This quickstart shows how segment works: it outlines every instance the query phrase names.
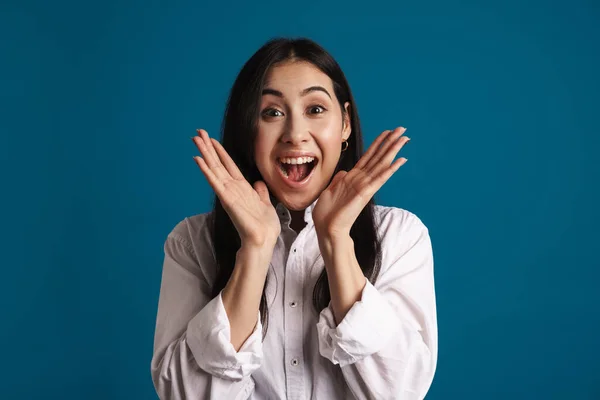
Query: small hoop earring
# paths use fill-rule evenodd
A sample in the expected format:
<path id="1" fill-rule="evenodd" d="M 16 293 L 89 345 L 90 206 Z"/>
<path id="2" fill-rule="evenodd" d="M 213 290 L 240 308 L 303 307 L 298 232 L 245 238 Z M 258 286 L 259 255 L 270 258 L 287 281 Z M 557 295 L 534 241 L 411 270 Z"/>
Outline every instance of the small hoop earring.
<path id="1" fill-rule="evenodd" d="M 342 148 L 341 152 L 346 151 L 349 146 L 347 139 L 346 141 L 345 139 L 342 143 Z"/>

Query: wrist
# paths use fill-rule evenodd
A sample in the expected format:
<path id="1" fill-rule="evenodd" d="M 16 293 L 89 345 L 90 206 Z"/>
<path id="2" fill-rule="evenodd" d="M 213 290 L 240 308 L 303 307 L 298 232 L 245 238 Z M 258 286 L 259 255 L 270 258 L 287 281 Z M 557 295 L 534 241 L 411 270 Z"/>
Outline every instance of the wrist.
<path id="1" fill-rule="evenodd" d="M 322 226 L 315 224 L 314 226 L 318 238 L 321 238 L 329 240 L 343 240 L 350 237 L 350 229 L 343 229 L 341 230 L 336 228 L 332 228 L 328 226 Z"/>
<path id="2" fill-rule="evenodd" d="M 274 245 L 268 244 L 259 245 L 251 244 L 245 244 L 243 243 L 238 250 L 236 255 L 238 259 L 242 259 L 246 261 L 242 264 L 262 265 L 266 268 L 268 268 L 270 261 L 271 261 L 274 249 Z"/>
<path id="3" fill-rule="evenodd" d="M 337 252 L 344 252 L 348 249 L 354 249 L 354 243 L 349 233 L 347 234 L 325 234 L 321 235 L 317 234 L 318 239 L 318 243 L 321 253 L 324 258 L 331 258 Z"/>
<path id="4" fill-rule="evenodd" d="M 324 230 L 316 230 L 317 237 L 320 242 L 330 244 L 341 243 L 351 241 L 353 241 L 349 232 L 332 232 Z"/>

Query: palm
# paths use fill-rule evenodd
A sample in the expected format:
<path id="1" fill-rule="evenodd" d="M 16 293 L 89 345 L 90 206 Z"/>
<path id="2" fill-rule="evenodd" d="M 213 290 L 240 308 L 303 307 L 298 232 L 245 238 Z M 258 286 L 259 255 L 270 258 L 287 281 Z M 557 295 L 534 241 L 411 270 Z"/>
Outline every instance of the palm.
<path id="1" fill-rule="evenodd" d="M 348 234 L 355 220 L 372 197 L 400 166 L 406 162 L 406 158 L 401 158 L 391 163 L 398 152 L 410 138 L 398 139 L 406 130 L 402 128 L 391 131 L 384 131 L 373 143 L 353 168 L 349 172 L 343 171 L 338 172 L 330 184 L 321 194 L 313 212 L 313 220 L 318 231 L 331 235 Z"/>
<path id="2" fill-rule="evenodd" d="M 336 180 L 327 188 L 321 194 L 313 212 L 313 218 L 318 226 L 327 227 L 330 233 L 337 233 L 343 231 L 342 227 L 351 226 L 356 218 L 364 206 L 370 198 L 362 198 L 367 194 L 364 187 L 365 179 L 361 171 L 352 171 L 341 175 L 336 175 Z"/>
<path id="3" fill-rule="evenodd" d="M 232 179 L 223 181 L 223 187 L 219 197 L 223 206 L 230 216 L 241 237 L 246 237 L 252 241 L 259 243 L 265 241 L 267 235 L 263 233 L 265 225 L 272 228 L 273 232 L 280 228 L 280 223 L 275 209 L 271 203 L 270 200 L 266 203 L 262 200 L 257 192 L 248 182 L 245 178 L 237 179 Z M 273 236 L 278 236 L 279 232 Z"/>
<path id="4" fill-rule="evenodd" d="M 204 158 L 194 157 L 205 176 L 219 198 L 224 208 L 230 217 L 243 243 L 261 246 L 265 244 L 274 244 L 280 232 L 280 224 L 276 211 L 271 203 L 266 185 L 262 182 L 256 182 L 254 189 L 245 178 L 221 144 L 214 139 L 209 138 L 205 130 L 199 130 L 200 136 L 193 138 Z"/>

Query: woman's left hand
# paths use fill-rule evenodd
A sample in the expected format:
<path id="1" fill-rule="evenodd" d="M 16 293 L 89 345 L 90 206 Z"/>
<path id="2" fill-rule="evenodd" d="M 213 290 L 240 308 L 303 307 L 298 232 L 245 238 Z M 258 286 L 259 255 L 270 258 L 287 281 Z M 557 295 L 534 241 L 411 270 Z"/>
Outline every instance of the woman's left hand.
<path id="1" fill-rule="evenodd" d="M 319 236 L 324 235 L 328 237 L 349 236 L 351 227 L 360 213 L 372 197 L 383 185 L 408 159 L 400 158 L 392 163 L 398 151 L 411 139 L 405 136 L 401 137 L 406 130 L 405 128 L 397 128 L 392 131 L 387 130 L 380 134 L 350 172 L 340 171 L 336 174 L 328 187 L 322 192 L 312 213 L 312 217 L 315 224 L 315 230 Z"/>

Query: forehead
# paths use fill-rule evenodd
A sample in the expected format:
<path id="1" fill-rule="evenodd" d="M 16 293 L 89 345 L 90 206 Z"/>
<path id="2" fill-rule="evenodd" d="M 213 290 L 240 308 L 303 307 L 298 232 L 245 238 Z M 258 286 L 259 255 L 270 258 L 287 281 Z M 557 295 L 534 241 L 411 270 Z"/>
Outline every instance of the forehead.
<path id="1" fill-rule="evenodd" d="M 265 87 L 279 90 L 287 96 L 291 96 L 297 94 L 302 90 L 308 87 L 317 85 L 325 87 L 329 92 L 333 94 L 333 87 L 331 79 L 324 73 L 311 63 L 303 61 L 295 61 L 281 64 L 277 64 L 271 68 L 266 77 L 265 83 Z"/>

